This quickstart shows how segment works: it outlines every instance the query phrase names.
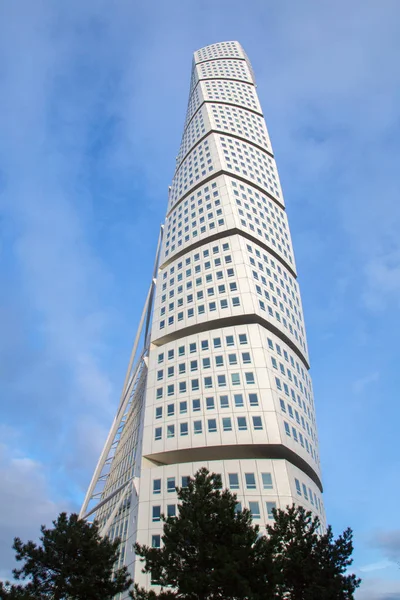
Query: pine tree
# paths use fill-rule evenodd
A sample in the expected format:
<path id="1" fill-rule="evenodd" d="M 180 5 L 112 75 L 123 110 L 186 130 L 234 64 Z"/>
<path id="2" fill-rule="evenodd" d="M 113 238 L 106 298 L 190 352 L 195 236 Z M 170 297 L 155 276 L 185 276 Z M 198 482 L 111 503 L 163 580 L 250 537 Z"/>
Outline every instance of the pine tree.
<path id="1" fill-rule="evenodd" d="M 353 600 L 355 591 L 362 581 L 353 574 L 346 574 L 348 568 L 352 563 L 351 555 L 353 551 L 352 536 L 352 529 L 347 529 L 334 541 L 331 526 L 322 536 L 317 533 L 320 523 L 318 517 L 313 517 L 311 512 L 307 511 L 302 507 L 294 505 L 286 510 L 274 510 L 275 521 L 273 525 L 267 525 L 265 569 L 271 569 L 271 556 L 273 561 L 272 570 L 274 577 L 274 598 L 292 600 Z"/>
<path id="2" fill-rule="evenodd" d="M 29 540 L 25 545 L 19 538 L 15 538 L 13 547 L 16 552 L 16 560 L 23 562 L 22 568 L 12 571 L 16 580 L 27 580 L 26 585 L 12 585 L 8 584 L 0 586 L 0 599 L 5 600 L 82 600 L 110 600 L 118 593 L 128 590 L 132 582 L 125 567 L 113 572 L 114 565 L 118 557 L 119 540 L 112 542 L 106 538 L 101 537 L 96 523 L 91 524 L 78 518 L 77 514 L 72 514 L 68 517 L 66 513 L 61 513 L 53 523 L 54 527 L 49 529 L 42 525 L 41 530 L 40 545 Z"/>
<path id="3" fill-rule="evenodd" d="M 210 473 L 204 467 L 196 473 L 194 479 L 190 479 L 187 487 L 178 490 L 178 517 L 164 517 L 163 547 L 159 549 L 136 544 L 136 554 L 145 561 L 144 572 L 151 574 L 152 580 L 164 588 L 172 588 L 172 590 L 163 590 L 158 597 L 136 587 L 132 597 L 138 600 L 155 598 L 176 598 L 187 600 L 201 600 L 228 599 L 237 600 L 255 598 L 254 591 L 260 584 L 261 563 L 265 556 L 261 552 L 264 548 L 257 526 L 253 526 L 249 510 L 237 511 L 237 497 L 228 490 L 221 491 L 221 476 Z"/>

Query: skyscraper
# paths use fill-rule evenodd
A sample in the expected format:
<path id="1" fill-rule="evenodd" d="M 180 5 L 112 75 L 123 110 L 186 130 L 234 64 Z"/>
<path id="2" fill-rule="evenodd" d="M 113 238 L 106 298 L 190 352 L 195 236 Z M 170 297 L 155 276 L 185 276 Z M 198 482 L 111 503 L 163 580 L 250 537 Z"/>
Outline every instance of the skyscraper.
<path id="1" fill-rule="evenodd" d="M 128 565 L 137 582 L 150 587 L 150 580 L 135 563 L 133 544 L 137 541 L 155 546 L 161 544 L 162 525 L 159 514 L 175 515 L 177 499 L 175 487 L 181 485 L 202 466 L 221 474 L 224 486 L 235 491 L 242 506 L 250 508 L 255 522 L 262 525 L 272 518 L 272 509 L 298 503 L 313 511 L 325 523 L 314 405 L 301 300 L 287 216 L 272 147 L 257 94 L 253 71 L 245 53 L 238 42 L 221 42 L 198 50 L 194 55 L 188 109 L 172 184 L 169 190 L 167 216 L 161 230 L 153 277 L 137 334 L 118 411 L 82 507 L 81 516 L 96 516 L 105 535 L 122 538 L 120 564 Z"/>

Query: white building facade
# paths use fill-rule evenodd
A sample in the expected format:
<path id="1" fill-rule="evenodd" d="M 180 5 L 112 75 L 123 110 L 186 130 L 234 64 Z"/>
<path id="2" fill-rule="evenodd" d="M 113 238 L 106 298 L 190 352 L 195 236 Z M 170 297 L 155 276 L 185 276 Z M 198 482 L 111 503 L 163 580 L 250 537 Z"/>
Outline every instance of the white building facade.
<path id="1" fill-rule="evenodd" d="M 203 465 L 222 476 L 223 485 L 236 493 L 241 506 L 251 509 L 254 521 L 262 527 L 272 518 L 272 509 L 298 503 L 315 512 L 325 526 L 315 412 L 302 307 L 287 216 L 275 160 L 258 97 L 253 72 L 247 56 L 238 42 L 222 42 L 195 51 L 186 121 L 168 201 L 167 216 L 161 233 L 154 274 L 125 383 L 118 412 L 80 514 L 97 518 L 105 535 L 122 537 L 120 564 L 127 564 L 137 582 L 150 588 L 149 576 L 142 575 L 140 562 L 135 565 L 134 542 L 157 546 L 161 543 L 162 525 L 160 514 L 174 515 L 177 509 L 176 490 Z"/>

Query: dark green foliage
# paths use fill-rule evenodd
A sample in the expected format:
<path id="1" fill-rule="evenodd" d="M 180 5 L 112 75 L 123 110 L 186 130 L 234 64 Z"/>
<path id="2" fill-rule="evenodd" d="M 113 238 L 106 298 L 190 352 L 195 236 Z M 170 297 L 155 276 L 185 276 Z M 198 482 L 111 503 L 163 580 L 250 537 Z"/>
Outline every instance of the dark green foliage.
<path id="1" fill-rule="evenodd" d="M 258 539 L 258 527 L 252 525 L 251 515 L 248 510 L 236 512 L 236 497 L 227 490 L 221 491 L 221 479 L 219 475 L 211 474 L 205 469 L 200 469 L 196 474 L 194 480 L 189 481 L 188 487 L 178 490 L 178 497 L 180 501 L 178 517 L 163 518 L 164 522 L 163 548 L 159 549 L 136 545 L 136 552 L 145 562 L 144 572 L 151 573 L 153 580 L 163 587 L 171 587 L 177 590 L 161 597 L 194 600 L 210 600 L 226 598 L 239 599 L 252 598 L 263 556 L 259 553 L 263 546 Z M 142 598 L 152 598 L 145 595 L 136 588 L 133 597 L 138 600 Z"/>
<path id="2" fill-rule="evenodd" d="M 352 561 L 352 531 L 348 529 L 334 541 L 331 528 L 322 536 L 317 534 L 319 520 L 303 508 L 294 506 L 285 511 L 279 510 L 274 512 L 275 520 L 274 525 L 267 525 L 267 536 L 260 536 L 258 527 L 253 525 L 249 511 L 236 512 L 236 496 L 228 490 L 221 491 L 221 478 L 202 468 L 189 483 L 188 487 L 177 490 L 180 503 L 178 517 L 163 518 L 164 524 L 163 547 L 158 549 L 136 544 L 136 553 L 145 562 L 144 572 L 151 573 L 152 580 L 161 586 L 161 592 L 146 591 L 136 586 L 130 596 L 135 600 L 173 599 L 190 600 L 353 600 L 353 595 L 360 582 L 355 576 L 345 574 Z"/>
<path id="3" fill-rule="evenodd" d="M 51 529 L 42 526 L 39 546 L 31 541 L 25 544 L 19 538 L 15 538 L 13 547 L 16 552 L 16 560 L 24 563 L 22 567 L 13 571 L 16 580 L 28 580 L 24 586 L 7 584 L 0 588 L 0 599 L 7 600 L 111 600 L 116 594 L 127 590 L 132 583 L 124 567 L 113 574 L 113 567 L 118 555 L 119 541 L 111 542 L 106 538 L 101 538 L 96 524 L 90 524 L 73 514 L 68 517 L 65 513 L 61 513 Z"/>
<path id="4" fill-rule="evenodd" d="M 352 564 L 351 556 L 353 549 L 351 528 L 346 530 L 334 541 L 331 526 L 323 536 L 317 534 L 319 519 L 303 508 L 294 505 L 285 511 L 281 510 L 274 511 L 275 521 L 273 525 L 267 525 L 267 534 L 266 543 L 268 550 L 265 568 L 270 569 L 270 556 L 273 560 L 275 591 L 273 597 L 277 599 L 286 598 L 293 600 L 352 600 L 354 592 L 360 584 L 360 580 L 353 575 L 346 575 L 347 568 Z"/>

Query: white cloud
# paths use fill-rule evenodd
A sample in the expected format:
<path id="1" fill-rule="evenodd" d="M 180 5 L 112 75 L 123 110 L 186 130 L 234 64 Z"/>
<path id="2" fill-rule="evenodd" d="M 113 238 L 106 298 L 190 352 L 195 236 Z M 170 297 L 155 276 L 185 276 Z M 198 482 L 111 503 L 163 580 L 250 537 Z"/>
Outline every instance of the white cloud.
<path id="1" fill-rule="evenodd" d="M 377 371 L 369 374 L 365 376 L 354 381 L 352 385 L 353 392 L 357 394 L 361 394 L 367 388 L 371 385 L 377 383 L 380 378 L 380 373 Z"/>

